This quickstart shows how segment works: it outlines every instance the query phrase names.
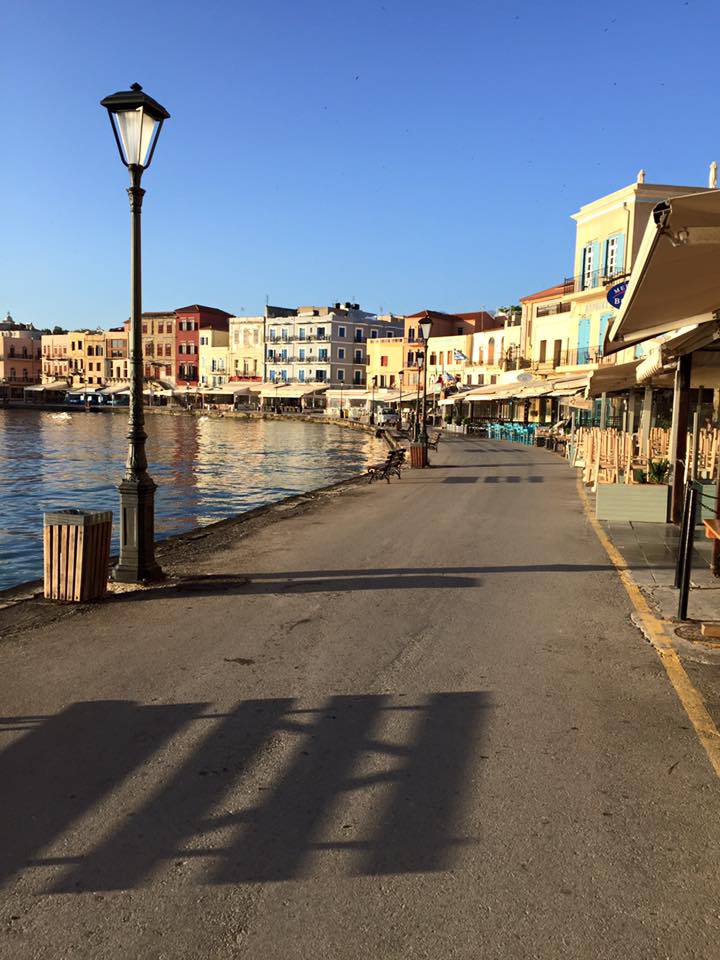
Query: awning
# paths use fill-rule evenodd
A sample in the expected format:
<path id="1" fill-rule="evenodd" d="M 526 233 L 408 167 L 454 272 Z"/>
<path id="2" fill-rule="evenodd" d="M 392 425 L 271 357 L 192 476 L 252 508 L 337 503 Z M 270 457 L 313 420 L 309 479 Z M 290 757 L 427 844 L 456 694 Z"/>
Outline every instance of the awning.
<path id="1" fill-rule="evenodd" d="M 287 399 L 298 399 L 310 394 L 320 392 L 327 390 L 327 384 L 321 383 L 304 385 L 300 384 L 295 384 L 291 385 L 280 383 L 276 384 L 268 383 L 264 383 L 259 391 L 262 398 L 274 398 L 277 396 L 278 400 Z"/>
<path id="2" fill-rule="evenodd" d="M 479 388 L 468 391 L 463 398 L 468 401 L 477 402 L 484 401 L 505 400 L 512 399 L 518 392 L 517 386 L 513 387 L 498 385 L 490 385 L 488 386 Z"/>
<path id="3" fill-rule="evenodd" d="M 24 387 L 24 392 L 40 392 L 46 389 L 53 389 L 48 385 L 38 384 L 35 384 Z M 67 389 L 67 385 L 65 385 L 65 389 Z"/>
<path id="4" fill-rule="evenodd" d="M 598 397 L 604 394 L 630 390 L 635 388 L 637 384 L 636 371 L 641 361 L 637 359 L 628 363 L 600 366 L 590 372 L 587 393 L 588 397 Z"/>
<path id="5" fill-rule="evenodd" d="M 249 384 L 229 383 L 224 383 L 226 384 L 210 386 L 207 385 L 200 388 L 200 392 L 205 394 L 228 395 L 236 396 L 239 395 L 249 395 L 250 389 Z"/>
<path id="6" fill-rule="evenodd" d="M 603 352 L 607 354 L 689 324 L 711 319 L 714 312 L 720 309 L 720 190 L 709 190 L 701 193 L 685 195 L 657 204 L 645 230 L 620 311 L 607 333 Z"/>

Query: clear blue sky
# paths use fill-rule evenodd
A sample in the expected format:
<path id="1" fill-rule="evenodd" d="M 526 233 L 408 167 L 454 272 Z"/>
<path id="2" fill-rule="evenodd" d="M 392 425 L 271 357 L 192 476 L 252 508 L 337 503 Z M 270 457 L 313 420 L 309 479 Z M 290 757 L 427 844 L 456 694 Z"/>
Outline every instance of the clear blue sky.
<path id="1" fill-rule="evenodd" d="M 720 112 L 717 98 L 718 6 L 707 2 L 607 2 L 601 4 L 411 0 L 293 0 L 116 3 L 12 0 L 2 15 L 3 186 L 0 309 L 36 326 L 111 326 L 128 316 L 129 222 L 126 181 L 100 99 L 137 81 L 170 111 L 152 166 L 144 178 L 144 307 L 154 311 L 199 301 L 235 312 L 260 312 L 265 301 L 286 306 L 354 299 L 367 309 L 408 313 L 425 307 L 461 311 L 511 302 L 572 272 L 573 224 L 568 217 L 579 205 L 632 181 L 643 166 L 651 182 L 706 184 L 709 161 L 720 158 Z"/>

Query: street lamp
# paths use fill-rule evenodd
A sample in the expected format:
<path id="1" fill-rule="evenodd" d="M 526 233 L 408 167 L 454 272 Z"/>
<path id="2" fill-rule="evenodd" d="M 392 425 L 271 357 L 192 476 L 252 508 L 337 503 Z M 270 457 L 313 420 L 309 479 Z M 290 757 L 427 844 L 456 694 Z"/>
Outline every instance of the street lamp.
<path id="1" fill-rule="evenodd" d="M 154 495 L 156 486 L 147 471 L 143 405 L 143 365 L 141 327 L 142 302 L 141 261 L 141 206 L 145 191 L 140 185 L 143 172 L 150 165 L 163 123 L 170 115 L 159 103 L 143 92 L 141 86 L 136 83 L 127 91 L 118 92 L 102 100 L 100 105 L 107 109 L 121 161 L 129 171 L 131 185 L 128 189 L 131 213 L 131 307 L 129 336 L 131 372 L 128 435 L 128 453 L 124 476 L 119 486 L 121 515 L 120 530 L 120 557 L 112 575 L 117 582 L 131 583 L 154 580 L 163 576 L 154 554 Z"/>
<path id="2" fill-rule="evenodd" d="M 375 424 L 375 391 L 377 383 L 377 376 L 373 376 L 372 379 L 371 402 L 370 422 L 371 426 Z"/>
<path id="3" fill-rule="evenodd" d="M 404 375 L 404 371 L 400 370 L 398 374 L 399 386 L 399 399 L 398 403 L 399 421 L 399 428 L 402 429 L 402 392 Z"/>
<path id="4" fill-rule="evenodd" d="M 423 384 L 423 399 L 422 422 L 422 442 L 427 453 L 428 436 L 427 429 L 427 382 L 428 356 L 428 342 L 430 337 L 432 326 L 432 320 L 428 318 L 418 323 L 424 343 L 424 361 Z"/>

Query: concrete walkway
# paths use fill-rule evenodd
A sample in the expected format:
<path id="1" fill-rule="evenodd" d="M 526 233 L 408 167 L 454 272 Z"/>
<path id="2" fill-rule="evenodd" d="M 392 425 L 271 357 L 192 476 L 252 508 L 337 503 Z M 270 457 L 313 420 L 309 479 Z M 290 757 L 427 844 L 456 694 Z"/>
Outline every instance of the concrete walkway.
<path id="1" fill-rule="evenodd" d="M 192 578 L 178 588 L 136 593 L 22 633 L 0 645 L 4 751 L 0 753 L 2 916 L 0 955 L 15 958 L 277 958 L 281 960 L 427 957 L 505 960 L 711 958 L 718 956 L 720 806 L 717 781 L 654 651 L 630 623 L 630 602 L 582 510 L 573 471 L 563 460 L 541 449 L 460 437 L 442 441 L 431 470 L 405 473 L 402 482 L 347 487 L 318 506 L 243 535 L 197 541 Z"/>

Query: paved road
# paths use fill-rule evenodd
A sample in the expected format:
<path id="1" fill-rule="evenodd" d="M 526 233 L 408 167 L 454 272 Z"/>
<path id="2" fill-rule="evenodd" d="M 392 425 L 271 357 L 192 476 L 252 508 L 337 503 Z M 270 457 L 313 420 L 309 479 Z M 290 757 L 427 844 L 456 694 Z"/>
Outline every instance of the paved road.
<path id="1" fill-rule="evenodd" d="M 717 958 L 720 948 L 718 784 L 654 652 L 630 623 L 629 601 L 582 512 L 571 468 L 546 450 L 459 438 L 442 443 L 431 470 L 406 474 L 401 482 L 349 488 L 318 509 L 280 521 L 198 559 L 197 580 L 180 590 L 131 596 L 26 634 L 0 646 L 3 717 L 0 955 L 10 958 L 314 958 L 498 958 L 633 958 Z"/>

